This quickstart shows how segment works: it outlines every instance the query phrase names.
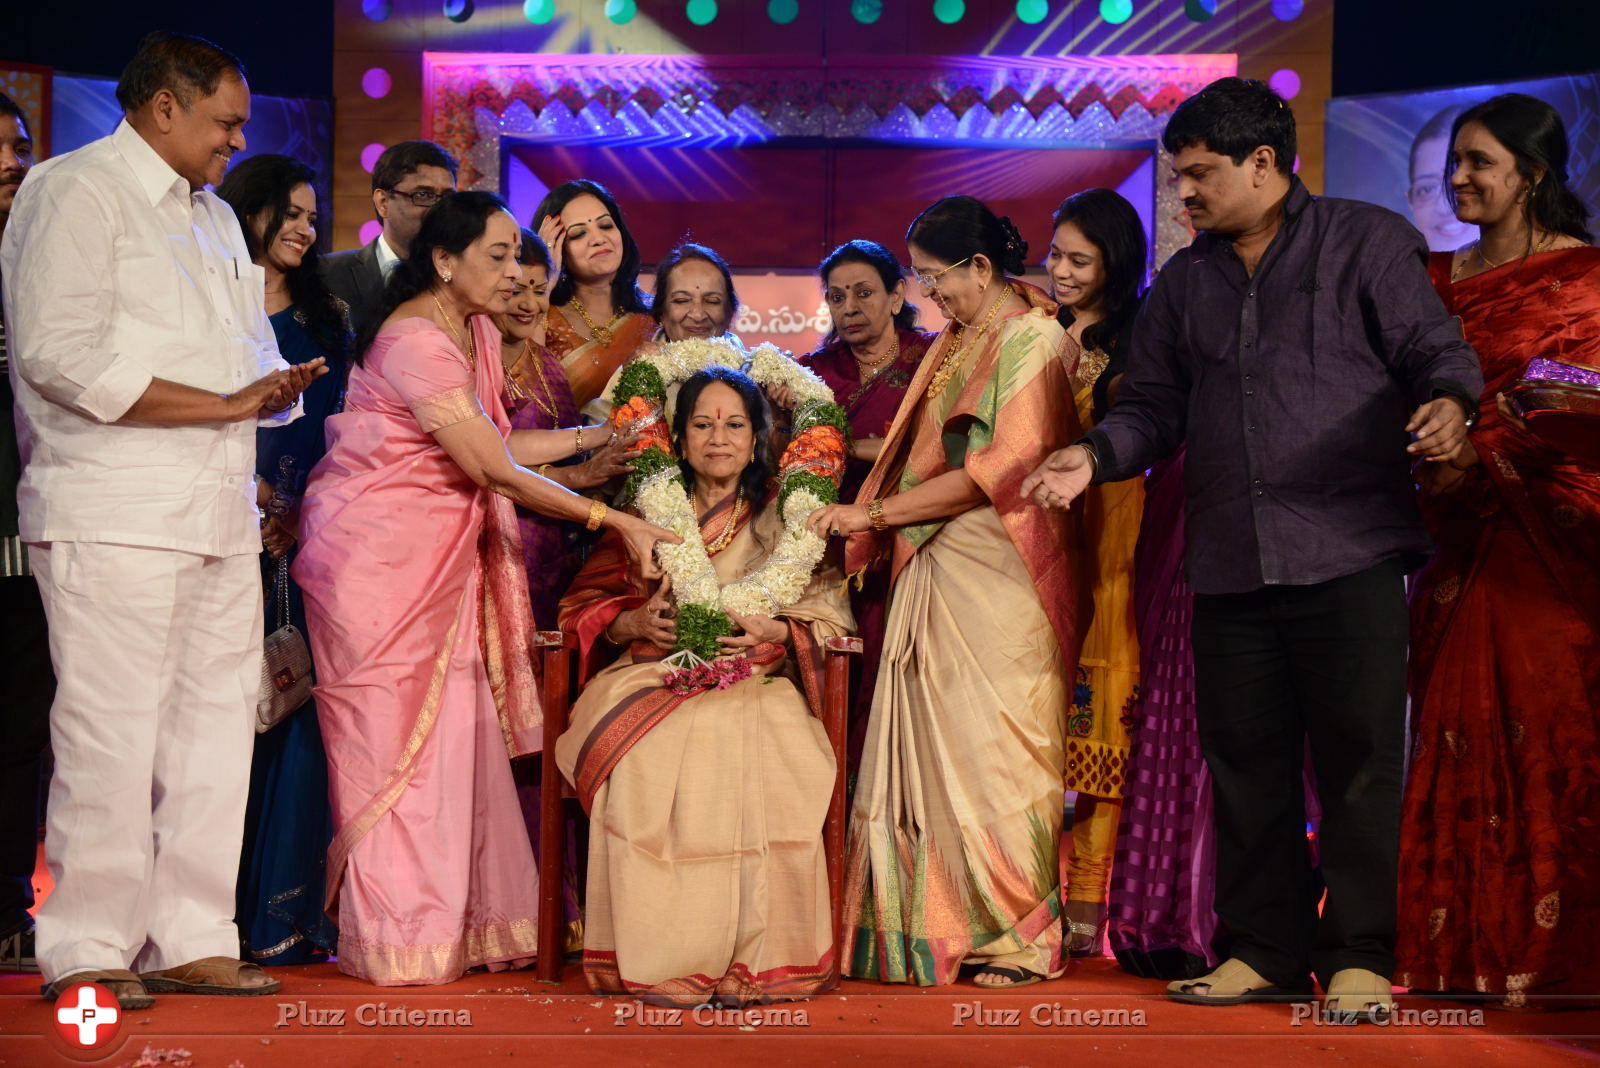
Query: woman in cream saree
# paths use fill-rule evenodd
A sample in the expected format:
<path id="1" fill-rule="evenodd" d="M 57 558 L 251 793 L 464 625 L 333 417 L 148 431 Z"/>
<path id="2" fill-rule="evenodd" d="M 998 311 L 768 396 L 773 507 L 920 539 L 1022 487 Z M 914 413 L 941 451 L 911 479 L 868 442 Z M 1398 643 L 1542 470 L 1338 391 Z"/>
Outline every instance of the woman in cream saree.
<path id="1" fill-rule="evenodd" d="M 1064 730 L 1072 673 L 1088 608 L 1078 564 L 1076 517 L 1036 510 L 1019 496 L 1020 484 L 1034 463 L 1078 435 L 1069 377 L 1077 351 L 1055 319 L 1056 306 L 1039 291 L 1004 276 L 1021 268 L 1022 243 L 1015 231 L 969 197 L 942 200 L 914 223 L 908 240 L 919 279 L 952 318 L 920 368 L 857 502 L 823 510 L 812 517 L 817 529 L 851 534 L 846 569 L 855 575 L 876 561 L 888 565 L 892 586 L 884 649 L 852 811 L 844 903 L 843 970 L 859 978 L 933 985 L 953 983 L 962 964 L 977 965 L 982 986 L 1016 986 L 1063 970 L 1059 849 L 1063 815 Z M 940 229 L 977 234 L 972 248 L 939 241 Z"/>
<path id="2" fill-rule="evenodd" d="M 724 688 L 679 694 L 663 685 L 670 621 L 652 623 L 661 645 L 640 637 L 588 682 L 555 749 L 562 773 L 575 785 L 591 821 L 583 961 L 586 977 L 595 992 L 629 994 L 671 1004 L 743 1003 L 810 996 L 834 975 L 830 905 L 821 835 L 836 773 L 832 751 L 819 720 L 823 638 L 849 633 L 852 623 L 839 571 L 823 567 L 779 619 L 763 621 L 775 637 L 743 648 L 753 674 Z M 577 634 L 584 676 L 603 664 L 622 622 L 666 606 L 659 591 L 650 598 L 610 539 L 602 539 L 561 606 L 562 627 Z M 698 519 L 718 580 L 726 586 L 766 563 L 783 531 L 775 500 L 751 501 L 742 487 L 705 509 Z M 764 403 L 751 383 L 745 409 Z M 693 448 L 678 452 L 694 463 Z"/>

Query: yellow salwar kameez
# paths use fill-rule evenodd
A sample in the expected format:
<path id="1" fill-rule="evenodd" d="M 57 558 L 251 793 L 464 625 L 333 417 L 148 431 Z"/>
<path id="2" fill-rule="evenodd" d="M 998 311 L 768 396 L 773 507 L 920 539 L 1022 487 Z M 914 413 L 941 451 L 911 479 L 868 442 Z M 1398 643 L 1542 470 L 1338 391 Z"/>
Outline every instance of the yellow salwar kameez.
<path id="1" fill-rule="evenodd" d="M 1143 477 L 1093 486 L 1084 494 L 1083 505 L 1092 571 L 1093 617 L 1087 629 L 1077 667 L 1066 731 L 1065 788 L 1079 795 L 1075 804 L 1072 854 L 1067 867 L 1067 901 L 1104 904 L 1114 853 L 1129 755 L 1130 729 L 1137 713 L 1140 652 L 1133 601 L 1134 556 L 1143 510 Z M 1099 349 L 1083 352 L 1073 376 L 1076 410 L 1085 428 L 1091 426 L 1094 386 L 1109 361 Z"/>

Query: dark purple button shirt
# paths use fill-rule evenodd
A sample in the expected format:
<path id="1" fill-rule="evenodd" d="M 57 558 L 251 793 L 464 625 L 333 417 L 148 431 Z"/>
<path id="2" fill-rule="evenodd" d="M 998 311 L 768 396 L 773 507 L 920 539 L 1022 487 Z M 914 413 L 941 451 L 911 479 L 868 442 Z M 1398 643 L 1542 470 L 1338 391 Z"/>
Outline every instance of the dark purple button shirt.
<path id="1" fill-rule="evenodd" d="M 1196 594 L 1238 593 L 1278 584 L 1307 585 L 1353 574 L 1393 556 L 1418 560 L 1431 548 L 1419 517 L 1405 426 L 1414 408 L 1439 395 L 1459 396 L 1474 411 L 1483 384 L 1479 361 L 1431 284 L 1426 270 L 1427 248 L 1419 233 L 1398 215 L 1367 203 L 1311 196 L 1296 178 L 1284 206 L 1286 219 L 1251 277 L 1226 236 L 1203 233 L 1167 263 L 1143 304 L 1115 406 L 1086 438 L 1100 461 L 1096 482 L 1133 477 L 1187 442 L 1187 573 Z"/>

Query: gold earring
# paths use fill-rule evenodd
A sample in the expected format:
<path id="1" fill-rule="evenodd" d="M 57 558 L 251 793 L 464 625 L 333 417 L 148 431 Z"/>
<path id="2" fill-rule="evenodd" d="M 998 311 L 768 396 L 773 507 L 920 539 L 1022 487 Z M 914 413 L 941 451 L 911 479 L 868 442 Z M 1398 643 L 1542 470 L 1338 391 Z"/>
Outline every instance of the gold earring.
<path id="1" fill-rule="evenodd" d="M 450 271 L 446 271 L 441 274 L 441 279 L 443 283 L 448 284 L 451 282 L 453 276 Z"/>

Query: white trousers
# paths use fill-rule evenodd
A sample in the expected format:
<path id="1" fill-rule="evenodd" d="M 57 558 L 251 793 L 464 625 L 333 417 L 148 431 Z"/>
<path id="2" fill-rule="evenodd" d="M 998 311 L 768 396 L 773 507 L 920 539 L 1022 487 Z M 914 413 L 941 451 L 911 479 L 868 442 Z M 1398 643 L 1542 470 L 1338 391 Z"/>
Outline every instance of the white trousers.
<path id="1" fill-rule="evenodd" d="M 36 949 L 47 982 L 87 969 L 161 970 L 207 956 L 238 956 L 235 892 L 247 798 L 262 644 L 262 588 L 256 556 L 208 557 L 179 551 L 82 542 L 31 546 L 31 560 L 45 607 L 57 684 L 50 725 L 55 768 L 48 801 L 46 858 L 55 886 L 37 914 Z"/>

